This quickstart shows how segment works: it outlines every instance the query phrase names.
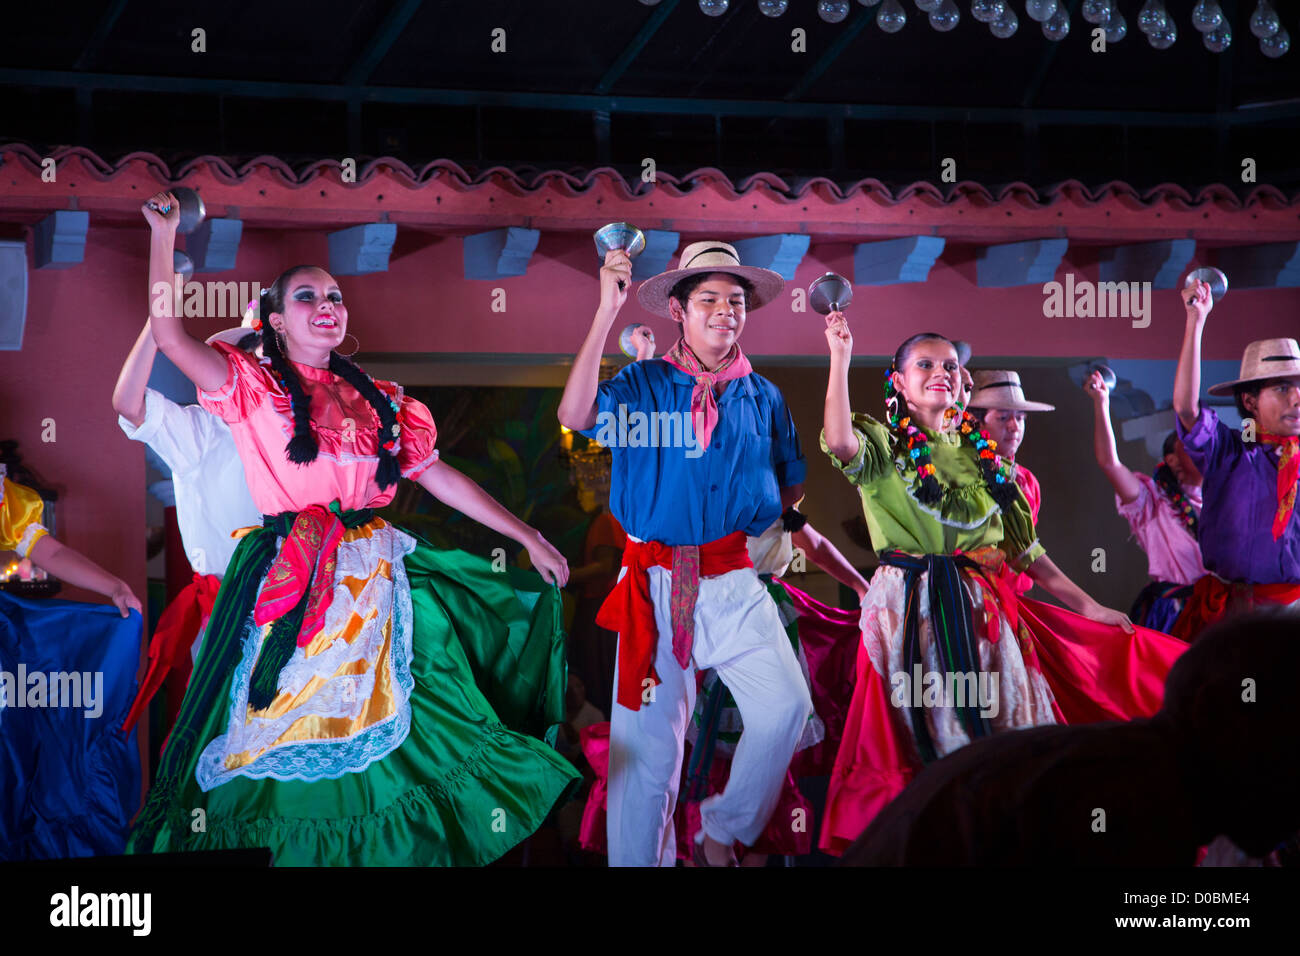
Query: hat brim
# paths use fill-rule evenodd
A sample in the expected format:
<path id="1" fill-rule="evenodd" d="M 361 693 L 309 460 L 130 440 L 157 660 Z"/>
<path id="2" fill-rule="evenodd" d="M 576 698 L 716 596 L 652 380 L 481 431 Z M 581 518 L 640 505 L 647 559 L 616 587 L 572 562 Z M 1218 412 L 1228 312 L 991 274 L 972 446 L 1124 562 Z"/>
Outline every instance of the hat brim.
<path id="1" fill-rule="evenodd" d="M 1006 398 L 990 399 L 986 401 L 978 400 L 973 394 L 967 408 L 976 409 L 1026 411 L 1056 411 L 1055 406 L 1049 404 L 1027 400 L 1021 401 Z"/>
<path id="2" fill-rule="evenodd" d="M 643 281 L 637 291 L 638 302 L 648 312 L 667 317 L 671 316 L 668 303 L 670 290 L 681 280 L 695 275 L 719 273 L 732 274 L 742 277 L 753 283 L 754 289 L 747 311 L 751 312 L 773 301 L 784 288 L 785 280 L 780 274 L 772 270 L 750 266 L 707 266 L 669 271 Z"/>
<path id="3" fill-rule="evenodd" d="M 1278 369 L 1270 369 L 1269 374 L 1226 382 L 1217 384 L 1206 390 L 1210 396 L 1232 396 L 1238 386 L 1267 381 L 1279 378 L 1287 378 L 1300 377 L 1300 360 L 1282 364 Z"/>

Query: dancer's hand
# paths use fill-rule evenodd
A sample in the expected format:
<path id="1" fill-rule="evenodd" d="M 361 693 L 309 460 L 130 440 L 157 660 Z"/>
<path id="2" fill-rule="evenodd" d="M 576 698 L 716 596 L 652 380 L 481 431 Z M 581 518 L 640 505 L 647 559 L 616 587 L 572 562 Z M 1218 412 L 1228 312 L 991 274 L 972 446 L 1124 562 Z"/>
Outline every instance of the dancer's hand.
<path id="1" fill-rule="evenodd" d="M 141 603 L 126 583 L 119 580 L 117 586 L 109 596 L 123 618 L 129 617 L 129 610 L 133 609 L 143 614 Z"/>
<path id="2" fill-rule="evenodd" d="M 149 224 L 152 231 L 169 233 L 174 236 L 179 225 L 180 215 L 179 203 L 174 194 L 168 191 L 163 191 L 154 195 L 142 205 L 141 210 Z M 166 207 L 167 212 L 161 212 Z"/>
<path id="3" fill-rule="evenodd" d="M 656 348 L 653 331 L 647 325 L 640 325 L 635 329 L 630 337 L 636 352 L 636 361 L 643 361 L 654 357 Z"/>
<path id="4" fill-rule="evenodd" d="M 606 252 L 605 263 L 599 272 L 601 293 L 600 308 L 615 315 L 625 303 L 630 290 L 632 265 L 630 258 L 625 250 L 617 249 Z M 620 279 L 623 284 L 620 289 Z"/>
<path id="5" fill-rule="evenodd" d="M 1179 294 L 1183 299 L 1188 319 L 1197 319 L 1200 323 L 1204 321 L 1213 307 L 1214 303 L 1209 284 L 1198 280 L 1193 290 L 1186 288 L 1182 289 Z"/>
<path id="6" fill-rule="evenodd" d="M 1109 390 L 1100 371 L 1093 371 L 1084 382 L 1083 388 L 1087 394 L 1096 404 L 1105 405 L 1109 400 Z"/>
<path id="7" fill-rule="evenodd" d="M 1093 602 L 1090 606 L 1082 612 L 1084 617 L 1102 624 L 1121 627 L 1127 633 L 1135 633 L 1135 628 L 1128 616 L 1121 612 Z"/>
<path id="8" fill-rule="evenodd" d="M 569 568 L 566 559 L 537 531 L 533 530 L 532 534 L 524 544 L 534 569 L 548 582 L 564 587 L 569 577 Z"/>
<path id="9" fill-rule="evenodd" d="M 853 338 L 846 319 L 843 313 L 838 311 L 827 314 L 826 323 L 826 336 L 832 358 L 850 359 L 852 352 Z"/>

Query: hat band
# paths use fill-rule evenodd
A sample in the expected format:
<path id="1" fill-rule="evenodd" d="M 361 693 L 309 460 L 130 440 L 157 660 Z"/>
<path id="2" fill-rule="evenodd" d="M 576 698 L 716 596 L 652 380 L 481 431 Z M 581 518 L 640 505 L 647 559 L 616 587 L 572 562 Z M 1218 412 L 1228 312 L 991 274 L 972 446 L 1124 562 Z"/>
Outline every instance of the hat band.
<path id="1" fill-rule="evenodd" d="M 1020 389 L 1022 387 L 1020 383 L 1005 381 L 984 384 L 978 387 L 979 390 L 985 390 L 997 387 L 1003 387 Z"/>
<path id="2" fill-rule="evenodd" d="M 1300 356 L 1294 355 L 1278 355 L 1276 356 L 1267 356 L 1260 359 L 1263 362 L 1300 362 Z"/>
<path id="3" fill-rule="evenodd" d="M 739 261 L 730 250 L 720 247 L 712 247 L 701 251 L 692 257 L 690 261 L 683 264 L 680 268 L 684 270 L 690 268 L 692 263 L 702 256 L 711 253 L 722 253 L 729 257 L 737 266 L 741 265 Z"/>

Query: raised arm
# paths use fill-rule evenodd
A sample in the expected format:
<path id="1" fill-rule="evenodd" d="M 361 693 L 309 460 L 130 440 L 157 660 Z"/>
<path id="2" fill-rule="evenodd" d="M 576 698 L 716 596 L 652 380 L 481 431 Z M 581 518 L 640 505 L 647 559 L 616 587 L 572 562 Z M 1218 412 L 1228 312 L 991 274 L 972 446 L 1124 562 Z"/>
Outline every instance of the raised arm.
<path id="1" fill-rule="evenodd" d="M 34 565 L 72 585 L 96 592 L 109 598 L 118 609 L 122 617 L 127 617 L 130 608 L 142 613 L 141 603 L 125 582 L 105 570 L 76 551 L 47 535 L 38 539 L 31 549 L 30 559 Z"/>
<path id="2" fill-rule="evenodd" d="M 546 581 L 564 586 L 568 579 L 569 571 L 566 559 L 535 530 L 511 513 L 473 481 L 453 467 L 439 460 L 421 474 L 417 482 L 438 499 L 472 519 L 518 542 L 526 548 L 534 566 Z"/>
<path id="3" fill-rule="evenodd" d="M 1185 332 L 1176 372 L 1173 399 L 1173 407 L 1184 429 L 1190 429 L 1199 416 L 1201 338 L 1206 318 L 1213 306 L 1209 284 L 1197 281 L 1194 294 L 1188 295 L 1188 290 L 1179 291 L 1180 297 L 1187 295 L 1191 302 L 1184 299 L 1186 314 Z"/>
<path id="4" fill-rule="evenodd" d="M 825 571 L 835 580 L 849 587 L 857 593 L 860 601 L 868 591 L 868 583 L 838 550 L 829 539 L 822 535 L 810 524 L 805 524 L 803 528 L 792 533 L 792 541 L 812 562 Z"/>
<path id="5" fill-rule="evenodd" d="M 164 192 L 155 195 L 140 208 L 151 228 L 149 279 L 151 328 L 156 345 L 200 390 L 213 391 L 221 387 L 227 376 L 226 362 L 218 352 L 192 336 L 184 329 L 181 317 L 181 287 L 174 274 L 173 259 L 176 229 L 179 222 L 179 203 L 172 193 Z M 163 213 L 158 210 L 168 206 L 170 211 Z"/>
<path id="6" fill-rule="evenodd" d="M 127 419 L 137 429 L 143 422 L 145 413 L 145 393 L 157 351 L 150 324 L 148 320 L 123 365 L 113 392 L 113 407 L 116 413 Z"/>
<path id="7" fill-rule="evenodd" d="M 826 335 L 830 351 L 830 369 L 824 411 L 824 430 L 826 443 L 831 453 L 841 462 L 850 463 L 858 453 L 860 442 L 852 427 L 848 382 L 848 371 L 851 359 L 853 339 L 847 321 L 842 312 L 833 312 L 827 316 Z"/>
<path id="8" fill-rule="evenodd" d="M 1094 450 L 1098 464 L 1123 503 L 1128 505 L 1140 495 L 1140 484 L 1132 472 L 1118 460 L 1116 443 L 1109 415 L 1109 391 L 1100 372 L 1093 371 L 1084 384 L 1084 388 L 1094 405 Z"/>
<path id="9" fill-rule="evenodd" d="M 597 390 L 599 379 L 599 368 L 604 346 L 617 315 L 627 298 L 631 280 L 631 259 L 624 250 L 610 250 L 600 271 L 601 299 L 591 327 L 573 363 L 557 413 L 560 424 L 575 431 L 591 428 L 597 421 Z"/>

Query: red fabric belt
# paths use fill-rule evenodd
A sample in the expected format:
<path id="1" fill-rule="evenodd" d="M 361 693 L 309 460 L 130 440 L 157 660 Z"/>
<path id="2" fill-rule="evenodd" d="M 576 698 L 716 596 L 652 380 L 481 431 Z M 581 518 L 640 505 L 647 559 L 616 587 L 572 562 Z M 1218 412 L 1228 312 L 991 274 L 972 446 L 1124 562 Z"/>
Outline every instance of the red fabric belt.
<path id="1" fill-rule="evenodd" d="M 191 667 L 190 652 L 205 620 L 210 616 L 220 585 L 220 578 L 214 575 L 200 575 L 196 573 L 191 583 L 182 589 L 160 616 L 150 643 L 148 669 L 123 725 L 124 732 L 129 733 L 169 674 L 174 672 L 188 680 Z"/>
<path id="2" fill-rule="evenodd" d="M 672 574 L 670 614 L 673 632 L 673 655 L 684 670 L 689 665 L 694 637 L 694 612 L 701 577 L 719 575 L 730 571 L 753 566 L 747 550 L 745 533 L 739 531 L 703 545 L 668 546 L 659 542 L 638 542 L 628 538 L 621 564 L 627 571 L 608 596 L 597 615 L 597 624 L 619 634 L 617 703 L 633 710 L 640 709 L 648 678 L 653 685 L 661 682 L 654 668 L 654 658 L 659 636 L 649 589 L 648 569 L 653 566 L 668 568 Z"/>
<path id="3" fill-rule="evenodd" d="M 1255 584 L 1225 581 L 1208 573 L 1196 581 L 1180 615 L 1171 629 L 1172 635 L 1190 643 L 1208 626 L 1230 614 L 1245 613 L 1260 605 L 1289 604 L 1300 600 L 1300 585 L 1282 582 Z"/>

